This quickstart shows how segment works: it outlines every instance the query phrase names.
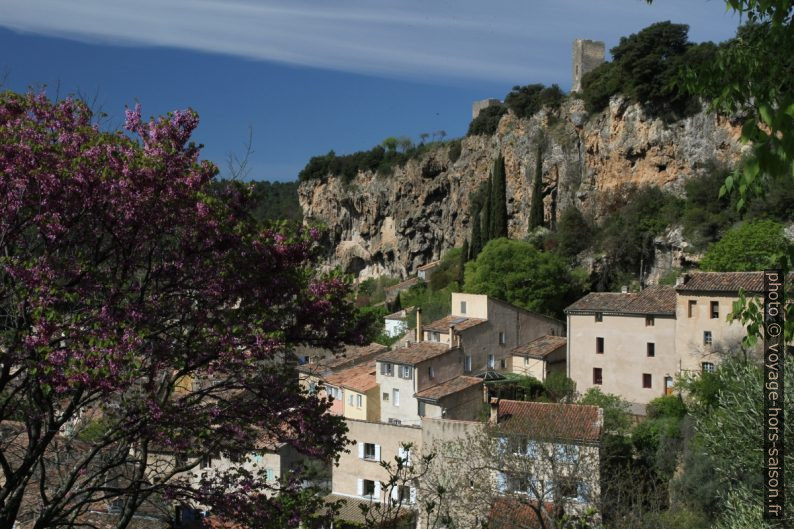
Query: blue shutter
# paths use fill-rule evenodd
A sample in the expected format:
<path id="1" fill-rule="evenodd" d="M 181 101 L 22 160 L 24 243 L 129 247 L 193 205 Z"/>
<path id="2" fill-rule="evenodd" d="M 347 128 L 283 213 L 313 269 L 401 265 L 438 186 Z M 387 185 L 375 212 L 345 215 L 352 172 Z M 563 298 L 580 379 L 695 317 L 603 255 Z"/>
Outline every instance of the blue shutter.
<path id="1" fill-rule="evenodd" d="M 507 492 L 507 476 L 501 472 L 497 472 L 496 476 L 497 484 L 497 490 L 501 493 Z"/>

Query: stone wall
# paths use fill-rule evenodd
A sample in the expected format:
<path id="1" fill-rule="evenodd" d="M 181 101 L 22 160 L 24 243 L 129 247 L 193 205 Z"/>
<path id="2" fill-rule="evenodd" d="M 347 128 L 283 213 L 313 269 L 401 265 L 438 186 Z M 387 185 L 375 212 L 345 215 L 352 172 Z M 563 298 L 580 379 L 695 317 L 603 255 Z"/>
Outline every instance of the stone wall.
<path id="1" fill-rule="evenodd" d="M 584 75 L 589 72 L 595 69 L 605 61 L 605 42 L 580 39 L 576 39 L 573 44 L 572 77 L 573 82 L 571 92 L 579 92 L 582 88 L 581 82 Z"/>

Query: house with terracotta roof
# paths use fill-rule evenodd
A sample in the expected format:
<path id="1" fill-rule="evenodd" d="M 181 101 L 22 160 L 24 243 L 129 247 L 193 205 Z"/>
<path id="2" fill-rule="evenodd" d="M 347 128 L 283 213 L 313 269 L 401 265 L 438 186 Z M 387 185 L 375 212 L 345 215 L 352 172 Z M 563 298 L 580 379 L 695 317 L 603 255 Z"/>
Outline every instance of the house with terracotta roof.
<path id="1" fill-rule="evenodd" d="M 591 292 L 565 309 L 568 327 L 567 352 L 567 376 L 576 383 L 577 390 L 581 393 L 592 387 L 599 387 L 603 392 L 619 395 L 633 403 L 646 404 L 653 399 L 663 395 L 672 388 L 674 377 L 680 370 L 680 363 L 676 348 L 676 292 L 673 286 L 655 286 L 636 292 Z"/>
<path id="2" fill-rule="evenodd" d="M 421 266 L 417 267 L 417 274 L 418 278 L 424 281 L 430 281 L 432 274 L 436 268 L 440 265 L 441 261 L 440 260 L 436 260 Z"/>
<path id="3" fill-rule="evenodd" d="M 564 515 L 576 516 L 585 512 L 591 507 L 598 507 L 600 500 L 600 450 L 603 427 L 603 412 L 595 406 L 490 399 L 490 418 L 488 423 L 424 418 L 422 424 L 423 448 L 437 454 L 436 466 L 424 478 L 422 490 L 431 489 L 438 483 L 455 492 L 454 498 L 444 505 L 457 524 L 463 526 L 478 526 L 493 515 L 493 506 L 501 501 L 514 502 L 543 517 L 550 517 L 545 526 L 557 526 L 553 521 Z"/>
<path id="4" fill-rule="evenodd" d="M 522 375 L 531 376 L 541 381 L 545 381 L 546 377 L 553 373 L 559 373 L 566 374 L 566 367 L 567 339 L 562 336 L 545 335 L 512 349 L 510 362 L 511 372 Z"/>
<path id="5" fill-rule="evenodd" d="M 401 336 L 407 332 L 408 328 L 407 320 L 410 313 L 414 312 L 414 307 L 412 306 L 395 312 L 385 316 L 384 319 L 384 332 L 387 336 L 392 337 Z"/>
<path id="6" fill-rule="evenodd" d="M 375 421 L 380 421 L 380 403 L 376 373 L 376 362 L 373 360 L 366 363 L 338 371 L 324 378 L 324 391 L 333 398 L 331 412 L 352 419 Z"/>
<path id="7" fill-rule="evenodd" d="M 575 381 L 579 392 L 598 386 L 602 391 L 619 395 L 636 404 L 643 405 L 658 397 L 672 392 L 677 377 L 686 372 L 713 371 L 722 359 L 733 354 L 758 354 L 761 344 L 751 351 L 742 350 L 741 341 L 746 332 L 741 323 L 726 319 L 742 289 L 749 297 L 760 296 L 763 290 L 763 272 L 700 272 L 683 275 L 675 286 L 653 286 L 638 292 L 604 293 L 590 293 L 566 308 L 568 331 L 567 368 L 569 377 Z"/>
<path id="8" fill-rule="evenodd" d="M 487 370 L 510 371 L 511 351 L 517 347 L 545 335 L 565 336 L 565 328 L 563 322 L 550 317 L 532 312 L 486 295 L 459 293 L 451 293 L 451 315 L 421 326 L 423 333 L 423 339 L 427 341 L 448 344 L 452 341 L 462 349 L 464 374 L 478 374 Z"/>
<path id="9" fill-rule="evenodd" d="M 378 357 L 376 375 L 381 395 L 381 421 L 396 424 L 419 425 L 424 414 L 428 413 L 444 415 L 448 412 L 463 418 L 473 418 L 482 400 L 482 380 L 474 381 L 463 375 L 463 355 L 460 348 L 441 343 L 424 341 L 409 343 L 402 347 L 396 347 Z M 445 408 L 445 403 L 451 407 Z"/>

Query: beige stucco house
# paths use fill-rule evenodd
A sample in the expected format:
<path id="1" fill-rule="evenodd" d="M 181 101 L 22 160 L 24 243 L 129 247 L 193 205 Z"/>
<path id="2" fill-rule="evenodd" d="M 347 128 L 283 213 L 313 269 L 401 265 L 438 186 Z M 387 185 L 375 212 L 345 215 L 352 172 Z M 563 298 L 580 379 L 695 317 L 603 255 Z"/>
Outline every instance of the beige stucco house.
<path id="1" fill-rule="evenodd" d="M 374 421 L 380 421 L 380 403 L 376 373 L 376 363 L 375 360 L 339 371 L 330 375 L 325 378 L 324 391 L 334 399 L 332 404 L 331 411 L 350 419 Z"/>
<path id="2" fill-rule="evenodd" d="M 450 336 L 454 336 L 455 344 L 461 346 L 465 373 L 480 373 L 485 370 L 510 371 L 511 349 L 545 335 L 564 336 L 564 325 L 561 321 L 520 308 L 486 295 L 458 293 L 451 293 L 451 315 L 423 326 L 423 339 L 427 341 L 450 344 Z"/>
<path id="3" fill-rule="evenodd" d="M 347 419 L 348 437 L 354 444 L 348 453 L 342 453 L 337 466 L 333 469 L 332 490 L 334 495 L 382 502 L 401 493 L 404 503 L 411 505 L 416 502 L 416 486 L 401 490 L 383 491 L 382 483 L 388 481 L 388 472 L 380 465 L 381 461 L 394 461 L 398 456 L 413 463 L 421 452 L 422 432 L 418 426 L 399 425 L 377 422 L 363 421 Z M 403 448 L 403 444 L 409 444 L 413 447 L 407 453 Z"/>
<path id="4" fill-rule="evenodd" d="M 518 346 L 512 349 L 510 362 L 511 372 L 533 377 L 543 382 L 549 374 L 556 373 L 566 374 L 567 339 L 562 336 L 545 335 L 535 339 L 526 344 Z"/>
<path id="5" fill-rule="evenodd" d="M 581 393 L 592 387 L 597 387 L 606 393 L 617 394 L 631 402 L 644 404 L 664 394 L 673 385 L 673 378 L 680 369 L 680 363 L 676 348 L 676 292 L 672 286 L 656 286 L 637 293 L 590 293 L 567 308 L 568 330 L 567 367 L 568 375 L 576 384 L 577 390 Z"/>
<path id="6" fill-rule="evenodd" d="M 751 351 L 743 350 L 740 343 L 746 332 L 740 322 L 727 320 L 741 289 L 750 297 L 761 295 L 763 288 L 763 272 L 700 272 L 684 275 L 675 286 L 654 286 L 635 293 L 590 293 L 567 308 L 568 332 L 567 364 L 568 376 L 575 381 L 579 392 L 598 386 L 605 392 L 619 395 L 633 403 L 644 404 L 655 398 L 672 392 L 677 377 L 686 372 L 713 371 L 722 358 L 735 354 L 751 355 L 759 353 L 760 345 Z"/>

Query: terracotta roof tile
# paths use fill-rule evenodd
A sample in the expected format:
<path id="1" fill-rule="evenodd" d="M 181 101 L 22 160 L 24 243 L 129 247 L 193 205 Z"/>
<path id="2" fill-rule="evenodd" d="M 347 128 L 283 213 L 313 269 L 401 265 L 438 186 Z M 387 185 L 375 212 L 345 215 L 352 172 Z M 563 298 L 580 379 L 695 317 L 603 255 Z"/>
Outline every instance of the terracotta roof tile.
<path id="1" fill-rule="evenodd" d="M 659 285 L 650 287 L 636 293 L 619 293 L 591 292 L 565 309 L 565 312 L 595 312 L 637 314 L 675 314 L 676 290 L 673 286 Z"/>
<path id="2" fill-rule="evenodd" d="M 385 288 L 384 290 L 387 292 L 397 292 L 409 288 L 414 285 L 418 283 L 419 278 L 414 276 L 414 277 L 409 278 L 400 282 L 396 284 Z"/>
<path id="3" fill-rule="evenodd" d="M 741 288 L 750 293 L 761 293 L 763 290 L 763 271 L 754 271 L 752 272 L 701 272 L 695 273 L 685 276 L 685 283 L 676 287 L 676 291 L 684 293 L 700 291 L 705 292 L 716 292 L 737 293 Z M 786 279 L 787 284 L 790 286 L 794 280 L 794 274 L 789 274 Z"/>
<path id="4" fill-rule="evenodd" d="M 603 421 L 601 409 L 595 406 L 575 404 L 568 404 L 499 400 L 498 405 L 498 424 L 507 432 L 520 434 L 535 439 L 540 439 L 577 442 L 597 442 L 601 439 Z"/>
<path id="5" fill-rule="evenodd" d="M 372 360 L 379 354 L 388 350 L 386 346 L 374 343 L 364 346 L 353 346 L 349 345 L 339 354 L 335 354 L 330 351 L 321 351 L 326 357 L 316 361 L 308 363 L 298 367 L 299 371 L 310 374 L 321 374 L 341 370 Z"/>
<path id="6" fill-rule="evenodd" d="M 376 379 L 376 363 L 374 360 L 364 364 L 339 371 L 325 378 L 325 383 L 335 386 L 351 389 L 358 392 L 365 393 L 373 388 L 377 386 Z"/>
<path id="7" fill-rule="evenodd" d="M 450 349 L 448 345 L 436 342 L 424 342 L 414 342 L 405 347 L 393 349 L 379 356 L 376 360 L 408 365 L 415 365 L 427 360 L 446 354 L 451 351 L 456 351 L 457 348 Z"/>
<path id="8" fill-rule="evenodd" d="M 423 390 L 415 394 L 416 398 L 436 401 L 445 397 L 476 386 L 482 386 L 483 380 L 479 378 L 461 375 L 442 383 Z"/>
<path id="9" fill-rule="evenodd" d="M 561 348 L 566 346 L 567 341 L 565 337 L 546 335 L 535 339 L 526 344 L 515 347 L 511 352 L 514 355 L 523 356 L 542 359 Z"/>
<path id="10" fill-rule="evenodd" d="M 444 333 L 449 333 L 449 325 L 454 325 L 456 331 L 463 331 L 470 328 L 487 321 L 487 320 L 476 318 L 470 318 L 459 316 L 450 315 L 423 326 L 423 330 Z"/>

